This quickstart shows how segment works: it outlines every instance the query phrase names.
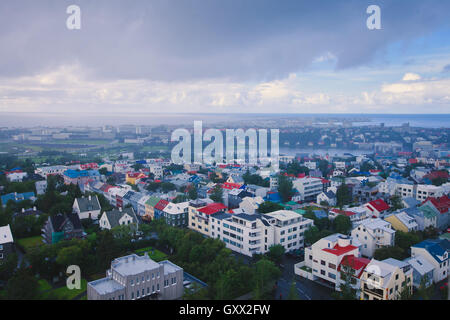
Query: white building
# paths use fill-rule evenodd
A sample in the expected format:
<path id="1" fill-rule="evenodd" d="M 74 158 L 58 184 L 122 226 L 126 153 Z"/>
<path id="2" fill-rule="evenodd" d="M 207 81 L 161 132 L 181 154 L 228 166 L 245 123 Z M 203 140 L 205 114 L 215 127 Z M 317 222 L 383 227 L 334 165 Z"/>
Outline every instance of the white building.
<path id="1" fill-rule="evenodd" d="M 352 239 L 351 237 L 340 234 L 334 234 L 319 240 L 311 246 L 305 249 L 305 257 L 304 264 L 306 267 L 311 269 L 312 276 L 312 280 L 318 280 L 333 287 L 337 291 L 341 284 L 339 267 L 344 257 L 348 256 L 352 256 L 356 258 L 360 258 L 359 248 L 360 244 Z"/>
<path id="2" fill-rule="evenodd" d="M 255 254 L 262 254 L 268 252 L 271 246 L 280 244 L 284 247 L 286 251 L 292 251 L 303 247 L 304 237 L 304 231 L 313 226 L 313 221 L 305 218 L 295 212 L 283 210 L 278 211 L 263 215 L 242 213 L 236 214 L 220 213 L 211 215 L 210 219 L 211 223 L 210 235 L 211 237 L 220 239 L 232 250 L 248 256 Z"/>
<path id="3" fill-rule="evenodd" d="M 416 257 L 421 256 L 434 266 L 434 271 L 434 282 L 436 283 L 443 280 L 448 278 L 448 274 L 450 270 L 449 252 L 450 248 L 450 241 L 446 240 L 434 239 L 435 240 L 428 239 L 416 244 L 411 247 L 411 257 Z"/>
<path id="4" fill-rule="evenodd" d="M 256 213 L 259 207 L 264 201 L 262 197 L 244 197 L 242 201 L 240 202 L 239 207 L 239 208 L 244 210 L 244 212 L 251 214 L 252 214 Z"/>
<path id="5" fill-rule="evenodd" d="M 322 179 L 313 177 L 305 177 L 303 178 L 298 178 L 293 181 L 293 188 L 297 189 L 300 195 L 301 201 L 315 201 L 317 196 L 323 191 L 323 186 Z"/>
<path id="6" fill-rule="evenodd" d="M 368 219 L 364 220 L 355 228 L 351 231 L 352 238 L 357 239 L 361 244 L 361 255 L 371 258 L 373 255 L 375 250 L 387 246 L 393 246 L 395 242 L 395 231 L 392 227 L 390 223 L 378 218 L 374 219 Z"/>
<path id="7" fill-rule="evenodd" d="M 91 218 L 89 219 L 97 220 L 101 210 L 101 207 L 97 196 L 93 196 L 89 195 L 88 197 L 76 198 L 74 201 L 73 208 L 73 212 L 77 213 L 80 219 L 86 219 Z"/>

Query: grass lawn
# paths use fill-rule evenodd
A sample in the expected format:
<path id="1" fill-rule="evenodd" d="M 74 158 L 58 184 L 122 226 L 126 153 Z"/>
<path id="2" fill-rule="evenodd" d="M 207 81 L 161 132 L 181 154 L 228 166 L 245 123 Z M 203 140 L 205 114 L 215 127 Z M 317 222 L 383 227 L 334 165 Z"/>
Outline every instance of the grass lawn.
<path id="1" fill-rule="evenodd" d="M 87 287 L 87 283 L 86 279 L 81 279 L 81 287 L 80 289 L 76 289 L 70 290 L 65 286 L 46 292 L 43 296 L 44 299 L 50 295 L 50 296 L 54 296 L 56 299 L 61 300 L 71 300 L 73 299 L 80 294 L 86 291 Z"/>
<path id="2" fill-rule="evenodd" d="M 41 280 L 38 280 L 39 287 L 39 291 L 41 292 L 46 291 L 52 289 L 52 287 L 48 282 L 48 281 L 44 279 L 39 279 Z"/>
<path id="3" fill-rule="evenodd" d="M 168 258 L 167 255 L 160 251 L 151 247 L 145 247 L 147 248 L 142 248 L 135 251 L 135 253 L 141 256 L 146 252 L 148 253 L 149 258 L 157 262 L 165 260 Z"/>
<path id="4" fill-rule="evenodd" d="M 19 245 L 20 245 L 27 251 L 32 248 L 37 247 L 43 245 L 42 238 L 41 236 L 37 236 L 33 237 L 18 239 L 17 241 Z"/>

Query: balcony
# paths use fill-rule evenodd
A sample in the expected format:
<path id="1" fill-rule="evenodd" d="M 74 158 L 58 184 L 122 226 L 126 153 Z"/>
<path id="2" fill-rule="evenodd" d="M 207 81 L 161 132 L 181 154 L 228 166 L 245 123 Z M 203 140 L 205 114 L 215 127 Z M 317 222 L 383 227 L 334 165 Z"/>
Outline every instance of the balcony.
<path id="1" fill-rule="evenodd" d="M 383 299 L 383 290 L 381 289 L 373 288 L 372 285 L 369 289 L 369 286 L 365 283 L 364 282 L 363 292 L 365 292 L 376 296 L 382 299 Z"/>

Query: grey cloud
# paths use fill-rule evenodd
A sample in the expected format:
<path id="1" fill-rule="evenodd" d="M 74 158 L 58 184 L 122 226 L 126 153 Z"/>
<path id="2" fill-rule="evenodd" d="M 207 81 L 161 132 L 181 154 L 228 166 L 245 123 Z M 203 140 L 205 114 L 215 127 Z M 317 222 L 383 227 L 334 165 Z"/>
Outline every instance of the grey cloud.
<path id="1" fill-rule="evenodd" d="M 263 81 L 284 77 L 288 74 L 304 69 L 319 55 L 330 52 L 337 57 L 337 69 L 343 69 L 370 63 L 378 53 L 394 42 L 412 40 L 449 25 L 448 13 L 450 9 L 450 1 L 370 1 L 352 0 L 348 1 L 250 0 L 179 0 L 125 1 L 111 0 L 85 1 L 17 1 L 7 0 L 0 3 L 0 40 L 2 44 L 0 52 L 0 76 L 4 77 L 34 74 L 51 70 L 59 65 L 77 63 L 88 69 L 94 78 L 145 79 L 171 81 L 181 81 L 214 78 Z M 74 2 L 82 8 L 82 29 L 77 31 L 66 30 L 66 7 Z M 379 3 L 382 10 L 382 30 L 370 31 L 365 26 L 367 17 L 366 6 Z"/>

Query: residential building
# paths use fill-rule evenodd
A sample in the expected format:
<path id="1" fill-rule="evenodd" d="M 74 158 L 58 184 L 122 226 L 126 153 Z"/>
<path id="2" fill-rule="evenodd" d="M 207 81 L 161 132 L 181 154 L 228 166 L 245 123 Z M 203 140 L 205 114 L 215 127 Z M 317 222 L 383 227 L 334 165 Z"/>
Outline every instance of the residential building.
<path id="1" fill-rule="evenodd" d="M 96 181 L 95 180 L 99 181 L 101 177 L 99 172 L 97 171 L 99 170 L 77 170 L 69 169 L 65 171 L 64 171 L 63 175 L 65 184 L 77 184 L 81 185 L 86 183 L 87 181 L 92 180 Z"/>
<path id="2" fill-rule="evenodd" d="M 323 186 L 321 178 L 311 177 L 305 177 L 303 178 L 298 178 L 293 181 L 293 187 L 299 192 L 300 196 L 300 201 L 315 201 L 318 195 L 323 192 Z"/>
<path id="3" fill-rule="evenodd" d="M 364 219 L 357 227 L 352 230 L 351 234 L 352 238 L 357 239 L 361 244 L 360 252 L 363 256 L 371 258 L 376 250 L 377 249 L 388 246 L 393 246 L 395 243 L 395 230 L 392 228 L 390 223 L 378 218 Z"/>
<path id="4" fill-rule="evenodd" d="M 88 300 L 173 300 L 181 298 L 184 292 L 183 281 L 183 269 L 167 260 L 158 263 L 150 259 L 146 253 L 143 257 L 135 254 L 130 255 L 115 259 L 111 263 L 111 267 L 106 273 L 106 277 L 87 283 L 87 296 Z"/>
<path id="5" fill-rule="evenodd" d="M 401 211 L 385 216 L 384 220 L 390 223 L 395 230 L 405 232 L 410 232 L 417 231 L 419 230 L 419 226 L 414 217 L 410 216 L 404 211 Z"/>
<path id="6" fill-rule="evenodd" d="M 15 252 L 14 244 L 14 241 L 11 230 L 9 224 L 8 225 L 0 227 L 0 264 L 7 259 L 8 255 Z"/>
<path id="7" fill-rule="evenodd" d="M 336 194 L 332 191 L 325 191 L 327 192 L 322 192 L 318 195 L 317 196 L 316 203 L 321 204 L 322 202 L 326 202 L 329 206 L 335 206 L 336 204 Z"/>
<path id="8" fill-rule="evenodd" d="M 177 204 L 170 202 L 165 206 L 162 212 L 162 216 L 165 220 L 168 225 L 176 227 L 186 227 L 188 224 L 188 214 L 189 202 L 177 203 Z"/>
<path id="9" fill-rule="evenodd" d="M 228 208 L 224 204 L 220 203 L 213 203 L 205 205 L 206 203 L 199 201 L 189 201 L 188 216 L 188 228 L 189 228 L 202 234 L 209 237 L 211 232 L 209 218 L 213 214 L 226 212 L 224 211 Z"/>
<path id="10" fill-rule="evenodd" d="M 74 201 L 73 208 L 73 212 L 77 213 L 80 219 L 90 219 L 97 220 L 101 210 L 101 207 L 97 196 L 93 196 L 89 195 L 90 196 L 80 198 L 76 198 Z"/>
<path id="11" fill-rule="evenodd" d="M 60 213 L 53 216 L 50 216 L 47 221 L 43 227 L 42 232 L 43 242 L 47 244 L 53 244 L 58 242 L 62 240 L 69 240 L 75 238 L 84 238 L 86 235 L 83 230 L 81 222 L 77 213 L 64 214 Z"/>
<path id="12" fill-rule="evenodd" d="M 450 241 L 446 239 L 428 239 L 412 246 L 411 247 L 411 257 L 414 258 L 421 256 L 426 259 L 429 263 L 433 265 L 434 269 L 433 281 L 436 283 L 445 279 L 447 279 L 450 265 L 449 259 Z"/>
<path id="13" fill-rule="evenodd" d="M 6 207 L 8 202 L 11 201 L 17 203 L 21 202 L 25 200 L 29 200 L 33 202 L 37 199 L 34 193 L 35 192 L 30 192 L 20 193 L 14 192 L 16 193 L 11 193 L 4 195 L 0 197 L 1 201 L 3 207 Z"/>
<path id="14" fill-rule="evenodd" d="M 360 298 L 363 300 L 398 300 L 401 296 L 402 290 L 408 290 L 410 294 L 412 294 L 413 280 L 413 271 L 411 266 L 407 263 L 391 258 L 380 261 L 372 259 L 365 269 L 361 277 L 361 289 Z"/>
<path id="15" fill-rule="evenodd" d="M 416 288 L 420 288 L 422 284 L 426 287 L 430 287 L 433 283 L 434 275 L 434 266 L 429 262 L 422 256 L 418 255 L 413 258 L 408 258 L 404 261 L 410 264 L 413 270 L 413 286 Z"/>
<path id="16" fill-rule="evenodd" d="M 154 219 L 155 217 L 155 213 L 154 215 L 156 205 L 161 199 L 157 197 L 153 196 L 150 196 L 146 202 L 145 205 L 145 213 L 143 217 L 144 220 L 148 220 L 149 221 Z"/>
<path id="17" fill-rule="evenodd" d="M 139 220 L 132 206 L 127 208 L 120 208 L 109 211 L 104 212 L 101 216 L 99 222 L 99 227 L 102 229 L 106 229 L 110 230 L 115 227 L 122 225 L 132 225 L 137 228 L 139 224 Z"/>
<path id="18" fill-rule="evenodd" d="M 258 196 L 256 197 L 244 197 L 240 203 L 238 207 L 248 214 L 253 214 L 257 212 L 259 207 L 264 201 L 262 197 Z"/>
<path id="19" fill-rule="evenodd" d="M 368 215 L 370 215 L 373 217 L 379 218 L 383 218 L 385 214 L 386 214 L 390 207 L 389 206 L 383 199 L 379 199 L 368 202 L 364 205 L 367 209 L 368 211 Z"/>

